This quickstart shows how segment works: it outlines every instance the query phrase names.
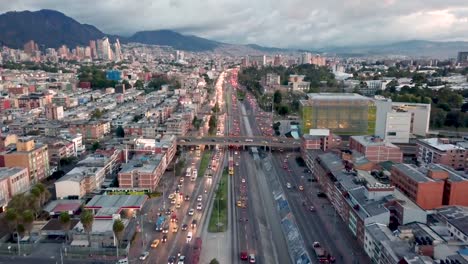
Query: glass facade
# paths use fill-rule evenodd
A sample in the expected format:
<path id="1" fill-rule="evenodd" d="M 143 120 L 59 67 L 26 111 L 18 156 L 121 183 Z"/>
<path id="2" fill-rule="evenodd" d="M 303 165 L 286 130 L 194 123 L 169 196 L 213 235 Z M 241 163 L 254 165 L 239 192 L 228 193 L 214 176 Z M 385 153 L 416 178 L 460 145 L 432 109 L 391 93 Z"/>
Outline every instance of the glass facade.
<path id="1" fill-rule="evenodd" d="M 376 124 L 376 109 L 375 105 L 371 99 L 355 94 L 344 95 L 342 94 L 312 94 L 309 99 L 301 101 L 301 107 L 300 111 L 302 123 L 302 132 L 306 134 L 309 133 L 309 129 L 329 129 L 334 133 L 340 135 L 353 135 L 374 134 Z"/>

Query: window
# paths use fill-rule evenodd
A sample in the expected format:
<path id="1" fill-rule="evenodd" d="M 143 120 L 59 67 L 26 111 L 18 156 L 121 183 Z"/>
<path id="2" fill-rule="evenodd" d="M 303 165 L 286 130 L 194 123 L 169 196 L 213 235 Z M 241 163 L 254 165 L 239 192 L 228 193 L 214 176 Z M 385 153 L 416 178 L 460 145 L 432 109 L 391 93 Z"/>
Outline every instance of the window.
<path id="1" fill-rule="evenodd" d="M 387 132 L 387 135 L 390 136 L 396 136 L 396 132 Z"/>

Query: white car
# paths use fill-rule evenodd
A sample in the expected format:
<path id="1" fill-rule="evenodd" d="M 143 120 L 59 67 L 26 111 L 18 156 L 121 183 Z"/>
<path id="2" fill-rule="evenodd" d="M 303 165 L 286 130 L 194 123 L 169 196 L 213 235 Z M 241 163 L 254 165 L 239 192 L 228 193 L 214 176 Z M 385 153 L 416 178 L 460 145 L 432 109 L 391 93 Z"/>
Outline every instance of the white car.
<path id="1" fill-rule="evenodd" d="M 241 181 L 243 183 L 247 182 L 246 181 L 245 178 L 242 178 Z"/>
<path id="2" fill-rule="evenodd" d="M 197 197 L 197 201 L 201 202 L 202 200 L 202 195 L 200 195 Z"/>
<path id="3" fill-rule="evenodd" d="M 141 260 L 146 260 L 149 255 L 149 253 L 150 252 L 146 251 L 142 253 L 139 258 Z"/>
<path id="4" fill-rule="evenodd" d="M 179 257 L 178 264 L 184 264 L 185 262 L 185 255 L 184 257 L 183 255 Z"/>
<path id="5" fill-rule="evenodd" d="M 197 206 L 197 210 L 202 210 L 202 203 L 198 203 Z"/>
<path id="6" fill-rule="evenodd" d="M 194 214 L 194 209 L 190 209 L 188 212 L 188 215 L 193 216 Z"/>
<path id="7" fill-rule="evenodd" d="M 291 184 L 292 183 L 287 182 L 286 185 L 287 188 L 290 189 L 292 187 Z"/>

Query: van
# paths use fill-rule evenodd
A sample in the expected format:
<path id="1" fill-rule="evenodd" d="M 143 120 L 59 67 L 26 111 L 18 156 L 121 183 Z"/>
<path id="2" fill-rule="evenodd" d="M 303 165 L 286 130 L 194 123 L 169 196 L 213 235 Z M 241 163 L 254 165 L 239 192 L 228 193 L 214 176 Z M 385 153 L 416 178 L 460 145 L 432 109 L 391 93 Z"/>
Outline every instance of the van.
<path id="1" fill-rule="evenodd" d="M 20 241 L 20 243 L 29 243 L 30 239 L 30 236 L 24 236 Z"/>
<path id="2" fill-rule="evenodd" d="M 190 243 L 192 239 L 192 232 L 188 232 L 186 240 L 187 243 Z"/>
<path id="3" fill-rule="evenodd" d="M 245 142 L 253 142 L 253 139 L 245 139 Z"/>

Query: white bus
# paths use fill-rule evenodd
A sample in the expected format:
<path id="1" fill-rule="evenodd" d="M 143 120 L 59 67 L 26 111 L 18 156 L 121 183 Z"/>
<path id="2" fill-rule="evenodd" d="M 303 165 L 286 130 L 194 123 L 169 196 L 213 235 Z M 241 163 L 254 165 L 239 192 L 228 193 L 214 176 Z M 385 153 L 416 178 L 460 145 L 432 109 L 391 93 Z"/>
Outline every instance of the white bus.
<path id="1" fill-rule="evenodd" d="M 192 175 L 192 170 L 190 166 L 188 169 L 187 167 L 186 173 L 186 177 L 191 177 Z"/>
<path id="2" fill-rule="evenodd" d="M 193 177 L 197 177 L 198 176 L 197 173 L 198 173 L 197 169 L 193 169 L 192 175 Z"/>

